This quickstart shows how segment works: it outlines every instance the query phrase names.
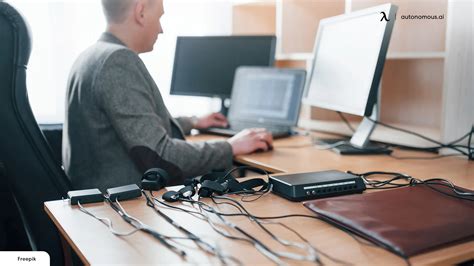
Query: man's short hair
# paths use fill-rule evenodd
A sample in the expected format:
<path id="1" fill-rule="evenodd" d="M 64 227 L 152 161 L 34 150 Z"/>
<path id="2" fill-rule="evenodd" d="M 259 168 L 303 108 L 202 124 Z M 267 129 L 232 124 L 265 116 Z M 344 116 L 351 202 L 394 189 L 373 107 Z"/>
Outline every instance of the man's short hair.
<path id="1" fill-rule="evenodd" d="M 130 8 L 135 1 L 136 0 L 102 0 L 102 4 L 104 13 L 107 21 L 109 23 L 119 23 L 123 22 L 126 18 L 127 13 Z"/>

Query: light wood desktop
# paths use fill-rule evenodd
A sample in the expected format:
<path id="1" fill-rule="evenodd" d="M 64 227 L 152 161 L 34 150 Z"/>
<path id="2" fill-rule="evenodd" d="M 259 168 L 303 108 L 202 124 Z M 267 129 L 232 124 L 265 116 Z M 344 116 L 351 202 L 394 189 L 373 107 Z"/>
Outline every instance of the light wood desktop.
<path id="1" fill-rule="evenodd" d="M 362 172 L 375 170 L 403 172 L 418 178 L 442 177 L 450 180 L 463 187 L 474 189 L 474 163 L 464 158 L 450 157 L 433 160 L 398 160 L 385 155 L 371 156 L 342 156 L 327 150 L 319 150 L 313 146 L 310 137 L 299 136 L 275 141 L 273 151 L 237 157 L 236 161 L 242 164 L 260 167 L 272 172 L 299 172 L 335 169 Z M 45 202 L 45 210 L 58 228 L 62 236 L 77 253 L 85 264 L 159 264 L 181 264 L 185 263 L 200 264 L 219 264 L 218 260 L 198 249 L 189 241 L 179 241 L 187 246 L 188 260 L 184 260 L 167 249 L 156 240 L 141 232 L 127 237 L 117 237 L 111 234 L 103 224 L 83 213 L 76 206 L 72 207 L 64 200 Z M 361 243 L 346 233 L 324 222 L 314 219 L 293 217 L 279 220 L 306 237 L 317 249 L 347 263 L 368 265 L 407 264 L 403 259 L 383 249 Z M 201 237 L 219 245 L 223 251 L 240 259 L 245 265 L 268 264 L 273 263 L 248 244 L 224 238 L 213 231 L 207 223 L 186 213 L 162 208 L 162 210 L 184 227 Z M 411 264 L 452 264 L 474 259 L 474 240 L 442 248 L 410 258 Z M 242 204 L 252 213 L 259 216 L 275 216 L 287 214 L 313 214 L 300 203 L 291 202 L 270 193 L 256 201 Z M 123 206 L 129 213 L 166 235 L 184 236 L 146 206 L 144 197 L 123 202 Z M 87 209 L 99 216 L 110 218 L 114 224 L 114 228 L 119 231 L 128 231 L 132 229 L 105 203 L 86 204 Z M 248 231 L 271 247 L 280 250 L 285 250 L 244 217 L 227 218 Z M 276 225 L 269 225 L 269 229 L 284 238 L 296 240 L 294 235 Z M 395 150 L 394 155 L 401 156 L 434 156 L 426 153 Z M 216 136 L 191 136 L 190 141 L 207 140 Z M 219 205 L 219 209 L 224 212 L 235 212 L 234 207 Z M 322 262 L 329 264 L 335 264 L 326 257 L 322 256 Z M 286 261 L 291 264 L 302 264 L 296 261 Z M 155 194 L 160 197 L 164 190 Z M 204 199 L 208 204 L 210 199 Z"/>

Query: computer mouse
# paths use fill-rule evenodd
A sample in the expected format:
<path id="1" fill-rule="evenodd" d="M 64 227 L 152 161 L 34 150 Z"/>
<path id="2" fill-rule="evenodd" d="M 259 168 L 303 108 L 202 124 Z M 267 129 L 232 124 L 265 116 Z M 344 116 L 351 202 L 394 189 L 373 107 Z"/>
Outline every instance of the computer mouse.
<path id="1" fill-rule="evenodd" d="M 264 151 L 266 150 L 260 148 L 254 151 L 257 153 L 260 153 L 268 151 L 272 151 L 273 150 L 273 146 L 271 146 L 267 149 L 269 150 Z"/>

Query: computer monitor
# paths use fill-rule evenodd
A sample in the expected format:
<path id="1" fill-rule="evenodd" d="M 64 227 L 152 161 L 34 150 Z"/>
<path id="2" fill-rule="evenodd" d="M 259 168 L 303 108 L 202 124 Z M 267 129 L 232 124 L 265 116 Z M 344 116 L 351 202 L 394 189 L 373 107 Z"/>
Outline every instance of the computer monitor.
<path id="1" fill-rule="evenodd" d="M 369 145 L 369 138 L 375 126 L 374 120 L 378 120 L 378 91 L 390 39 L 396 16 L 397 7 L 391 3 L 320 20 L 314 51 L 314 56 L 310 78 L 305 94 L 305 102 L 313 106 L 365 117 L 353 135 L 348 146 L 353 147 L 354 153 L 383 153 L 388 152 L 378 148 L 364 150 Z"/>
<path id="2" fill-rule="evenodd" d="M 228 119 L 230 123 L 235 122 L 249 122 L 254 125 L 263 125 L 260 127 L 291 127 L 296 126 L 298 120 L 306 75 L 306 71 L 302 69 L 292 69 L 261 67 L 248 67 L 239 67 L 236 72 L 236 77 L 234 82 L 230 110 Z"/>
<path id="3" fill-rule="evenodd" d="M 185 95 L 196 96 L 219 97 L 223 99 L 223 101 L 231 96 L 233 82 L 236 69 L 240 66 L 273 66 L 275 55 L 276 36 L 208 36 L 202 37 L 192 36 L 180 36 L 177 40 L 172 80 L 170 93 L 173 95 Z"/>

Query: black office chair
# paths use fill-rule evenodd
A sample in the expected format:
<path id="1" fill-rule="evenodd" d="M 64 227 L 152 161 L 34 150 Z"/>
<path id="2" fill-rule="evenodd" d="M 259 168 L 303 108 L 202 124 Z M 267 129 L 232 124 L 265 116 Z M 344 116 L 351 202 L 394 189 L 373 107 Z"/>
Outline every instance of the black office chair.
<path id="1" fill-rule="evenodd" d="M 52 151 L 39 128 L 31 110 L 28 99 L 26 85 L 26 71 L 31 49 L 30 33 L 27 24 L 22 16 L 13 7 L 6 3 L 0 1 L 0 120 L 0 159 L 5 165 L 7 180 L 15 199 L 24 223 L 33 250 L 40 250 L 48 252 L 51 258 L 51 265 L 64 265 L 64 258 L 60 238 L 58 232 L 44 210 L 43 203 L 47 201 L 60 199 L 65 196 L 70 187 L 70 183 L 61 167 L 54 158 Z"/>

